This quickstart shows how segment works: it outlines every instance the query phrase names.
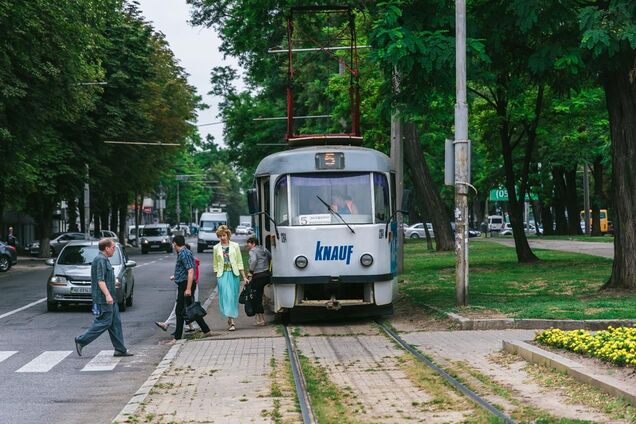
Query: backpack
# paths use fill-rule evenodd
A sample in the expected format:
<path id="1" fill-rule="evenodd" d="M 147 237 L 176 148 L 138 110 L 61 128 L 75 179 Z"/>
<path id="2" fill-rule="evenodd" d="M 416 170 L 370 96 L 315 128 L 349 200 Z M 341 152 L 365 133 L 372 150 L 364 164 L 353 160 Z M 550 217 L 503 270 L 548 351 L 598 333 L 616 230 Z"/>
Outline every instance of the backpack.
<path id="1" fill-rule="evenodd" d="M 200 259 L 196 257 L 194 257 L 195 267 L 195 274 L 194 279 L 195 283 L 198 283 L 199 277 L 199 273 Z"/>

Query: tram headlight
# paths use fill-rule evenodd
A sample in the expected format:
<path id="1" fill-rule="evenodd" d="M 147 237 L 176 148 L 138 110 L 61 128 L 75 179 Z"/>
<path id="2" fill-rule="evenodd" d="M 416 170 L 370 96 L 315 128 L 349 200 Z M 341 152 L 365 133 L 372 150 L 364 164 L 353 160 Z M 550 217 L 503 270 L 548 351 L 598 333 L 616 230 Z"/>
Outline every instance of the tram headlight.
<path id="1" fill-rule="evenodd" d="M 308 260 L 307 257 L 300 255 L 296 257 L 294 262 L 297 268 L 302 269 L 306 268 L 308 264 Z"/>
<path id="2" fill-rule="evenodd" d="M 363 266 L 368 267 L 372 265 L 373 263 L 373 259 L 372 255 L 366 253 L 362 255 L 360 259 L 360 262 Z"/>

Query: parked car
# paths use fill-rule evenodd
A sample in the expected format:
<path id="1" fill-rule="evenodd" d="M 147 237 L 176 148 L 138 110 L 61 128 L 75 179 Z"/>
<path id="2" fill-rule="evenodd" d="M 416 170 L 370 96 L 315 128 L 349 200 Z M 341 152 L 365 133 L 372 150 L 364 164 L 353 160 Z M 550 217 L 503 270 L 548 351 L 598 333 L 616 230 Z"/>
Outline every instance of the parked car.
<path id="1" fill-rule="evenodd" d="M 426 235 L 423 223 L 417 223 L 407 227 L 404 231 L 404 237 L 412 239 L 425 238 Z M 433 228 L 431 223 L 426 223 L 430 236 L 430 237 L 434 238 L 434 233 Z"/>
<path id="2" fill-rule="evenodd" d="M 468 233 L 469 238 L 482 236 L 481 235 L 481 232 L 477 230 L 469 228 Z M 456 230 L 456 224 L 455 222 L 451 222 L 451 228 L 453 235 L 455 234 Z"/>
<path id="3" fill-rule="evenodd" d="M 235 229 L 235 234 L 238 235 L 248 235 L 249 233 L 248 227 L 243 225 L 238 225 Z"/>
<path id="4" fill-rule="evenodd" d="M 5 272 L 9 270 L 12 266 L 17 264 L 17 255 L 15 247 L 9 245 L 4 242 L 0 242 L 0 272 Z"/>
<path id="5" fill-rule="evenodd" d="M 56 256 L 62 249 L 65 246 L 70 242 L 74 240 L 86 240 L 86 236 L 84 233 L 74 232 L 62 232 L 60 233 L 53 233 L 50 237 L 49 247 L 50 251 L 50 256 Z M 36 256 L 40 254 L 40 241 L 36 240 L 29 244 L 26 249 L 31 255 Z"/>
<path id="6" fill-rule="evenodd" d="M 169 224 L 147 224 L 140 233 L 140 239 L 141 253 L 146 254 L 151 250 L 162 250 L 168 253 L 172 253 L 173 250 L 172 245 L 172 232 Z"/>
<path id="7" fill-rule="evenodd" d="M 512 227 L 511 223 L 505 223 L 504 228 L 500 233 L 500 235 L 513 235 Z M 523 225 L 526 233 L 535 232 L 536 228 L 532 224 L 528 227 L 525 222 Z M 542 230 L 539 232 L 542 233 Z"/>
<path id="8" fill-rule="evenodd" d="M 90 241 L 72 241 L 65 246 L 56 259 L 49 259 L 46 263 L 54 268 L 47 280 L 47 310 L 51 312 L 57 310 L 58 305 L 64 305 L 74 303 L 91 305 L 92 301 L 91 274 L 91 264 L 94 258 L 99 254 L 98 240 Z M 124 311 L 133 304 L 134 284 L 133 268 L 136 266 L 136 262 L 129 260 L 126 251 L 119 243 L 115 243 L 116 249 L 114 254 L 109 259 L 114 269 L 116 280 L 115 286 L 116 290 L 114 300 L 118 303 L 120 311 Z"/>
<path id="9" fill-rule="evenodd" d="M 92 231 L 91 229 L 90 233 L 92 237 L 98 239 L 105 238 L 107 237 L 112 239 L 115 241 L 119 241 L 119 239 L 116 233 L 110 230 L 100 230 L 96 235 L 93 229 Z"/>

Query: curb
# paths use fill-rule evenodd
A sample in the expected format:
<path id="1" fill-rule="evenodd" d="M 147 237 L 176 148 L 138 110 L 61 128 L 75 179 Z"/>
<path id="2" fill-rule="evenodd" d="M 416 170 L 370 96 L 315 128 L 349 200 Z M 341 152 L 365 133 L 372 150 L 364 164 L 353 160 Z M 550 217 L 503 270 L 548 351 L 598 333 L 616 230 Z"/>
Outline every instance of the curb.
<path id="1" fill-rule="evenodd" d="M 114 423 L 127 423 L 130 416 L 134 416 L 147 397 L 153 387 L 162 376 L 170 367 L 175 358 L 185 342 L 185 339 L 181 339 L 174 345 L 171 348 L 164 357 L 157 367 L 137 391 L 116 417 L 111 421 Z"/>
<path id="2" fill-rule="evenodd" d="M 548 319 L 517 319 L 513 318 L 493 319 L 470 319 L 455 313 L 444 311 L 436 307 L 429 305 L 424 305 L 428 308 L 438 313 L 446 316 L 459 325 L 461 330 L 492 330 L 515 329 L 538 330 L 542 329 L 557 328 L 563 330 L 576 330 L 580 329 L 589 330 L 604 330 L 609 326 L 618 327 L 622 326 L 627 327 L 636 327 L 636 320 L 631 319 L 621 320 L 570 320 Z"/>
<path id="3" fill-rule="evenodd" d="M 546 351 L 537 347 L 521 341 L 505 341 L 502 342 L 504 351 L 511 353 L 517 354 L 529 362 L 550 367 L 569 375 L 578 381 L 597 387 L 604 392 L 614 396 L 622 397 L 633 406 L 636 406 L 636 390 L 624 387 L 626 384 L 608 376 L 596 374 L 591 370 L 578 363 L 551 352 Z"/>

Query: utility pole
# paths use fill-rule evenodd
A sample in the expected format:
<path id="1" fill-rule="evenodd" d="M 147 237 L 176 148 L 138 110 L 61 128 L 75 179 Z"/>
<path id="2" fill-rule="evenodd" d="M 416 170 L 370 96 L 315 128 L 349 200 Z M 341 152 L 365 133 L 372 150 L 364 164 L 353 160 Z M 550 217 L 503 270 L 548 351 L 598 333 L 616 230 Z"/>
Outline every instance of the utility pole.
<path id="1" fill-rule="evenodd" d="M 585 233 L 587 236 L 591 236 L 590 213 L 590 205 L 589 182 L 589 172 L 587 164 L 584 164 L 583 184 L 584 198 L 584 207 Z"/>
<path id="2" fill-rule="evenodd" d="M 456 0 L 456 94 L 455 117 L 455 138 L 454 142 L 455 160 L 455 209 L 454 213 L 456 225 L 456 302 L 457 306 L 468 306 L 469 273 L 468 252 L 468 192 L 470 180 L 470 142 L 468 138 L 468 116 L 466 82 L 466 4 L 465 0 Z"/>
<path id="3" fill-rule="evenodd" d="M 84 230 L 87 240 L 90 236 L 90 231 L 89 227 L 91 218 L 90 217 L 90 195 L 89 172 L 89 166 L 90 165 L 86 164 L 86 180 L 84 186 L 84 220 L 85 226 Z"/>
<path id="4" fill-rule="evenodd" d="M 390 151 L 392 164 L 395 171 L 396 206 L 399 210 L 401 208 L 403 193 L 403 128 L 397 105 L 391 117 L 391 149 Z M 402 228 L 403 218 L 402 213 L 397 213 L 396 218 L 398 229 L 396 236 L 395 234 L 397 245 L 397 273 L 403 273 L 404 244 L 404 240 Z M 394 68 L 392 85 L 395 94 L 399 89 L 399 75 Z"/>

